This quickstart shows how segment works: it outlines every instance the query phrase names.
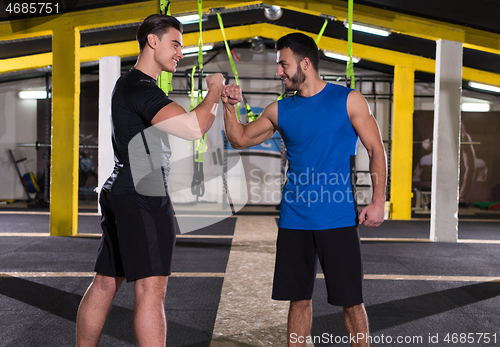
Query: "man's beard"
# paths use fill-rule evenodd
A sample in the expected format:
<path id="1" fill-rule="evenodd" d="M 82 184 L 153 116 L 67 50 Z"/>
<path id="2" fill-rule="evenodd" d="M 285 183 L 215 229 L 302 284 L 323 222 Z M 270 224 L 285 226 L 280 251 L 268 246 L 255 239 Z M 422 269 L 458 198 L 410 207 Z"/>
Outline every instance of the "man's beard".
<path id="1" fill-rule="evenodd" d="M 289 82 L 291 82 L 291 85 L 287 86 L 285 84 L 285 90 L 288 91 L 294 91 L 298 90 L 300 86 L 305 82 L 306 77 L 301 68 L 298 64 L 298 68 L 296 73 L 291 77 L 289 77 Z"/>

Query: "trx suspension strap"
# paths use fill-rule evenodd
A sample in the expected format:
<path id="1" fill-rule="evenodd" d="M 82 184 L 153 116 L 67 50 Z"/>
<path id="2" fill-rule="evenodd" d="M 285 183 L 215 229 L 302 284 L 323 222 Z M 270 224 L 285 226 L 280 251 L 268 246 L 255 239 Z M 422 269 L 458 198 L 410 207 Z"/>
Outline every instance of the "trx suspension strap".
<path id="1" fill-rule="evenodd" d="M 348 5 L 348 52 L 349 60 L 347 64 L 346 73 L 346 84 L 348 88 L 355 89 L 355 80 L 353 67 L 352 46 L 352 31 L 353 9 L 353 0 L 349 0 Z"/>
<path id="2" fill-rule="evenodd" d="M 328 19 L 325 19 L 324 23 L 315 41 L 316 44 L 318 44 L 320 40 L 323 35 L 328 23 Z"/>
<path id="3" fill-rule="evenodd" d="M 204 134 L 202 138 L 194 141 L 194 146 L 193 150 L 194 154 L 193 169 L 194 169 L 193 178 L 191 185 L 191 191 L 193 195 L 196 195 L 197 200 L 205 194 L 203 163 L 203 153 L 207 150 L 206 139 L 206 134 Z M 198 55 L 198 93 L 196 105 L 194 102 L 194 74 L 197 66 L 193 67 L 191 75 L 191 100 L 190 111 L 201 102 L 203 98 L 202 90 L 203 78 L 203 59 L 202 48 L 203 44 L 202 35 L 202 0 L 197 0 L 198 5 L 199 23 L 199 39 L 198 44 L 199 48 Z"/>
<path id="4" fill-rule="evenodd" d="M 158 85 L 165 93 L 168 96 L 169 91 L 173 90 L 172 85 L 172 73 L 163 71 L 160 76 L 158 80 Z M 171 15 L 170 10 L 170 1 L 166 0 L 160 0 L 160 13 L 163 14 Z"/>
<path id="5" fill-rule="evenodd" d="M 225 35 L 224 27 L 222 19 L 220 13 L 217 13 L 217 16 L 219 24 L 224 41 L 225 46 L 228 57 L 235 77 L 236 83 L 239 87 L 241 85 L 236 67 Z M 243 99 L 245 103 L 245 107 L 247 112 L 248 121 L 250 122 L 259 117 L 252 112 L 250 107 L 243 95 Z M 237 116 L 240 121 L 240 102 L 237 105 Z"/>

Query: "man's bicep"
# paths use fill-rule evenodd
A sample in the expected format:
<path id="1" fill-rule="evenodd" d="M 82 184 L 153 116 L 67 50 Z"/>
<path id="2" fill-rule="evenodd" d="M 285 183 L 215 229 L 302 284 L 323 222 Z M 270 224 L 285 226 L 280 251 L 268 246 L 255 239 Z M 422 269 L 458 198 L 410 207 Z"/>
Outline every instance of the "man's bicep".
<path id="1" fill-rule="evenodd" d="M 189 141 L 195 140 L 201 138 L 203 135 L 198 119 L 194 110 L 186 114 L 185 109 L 173 102 L 168 105 L 163 107 L 152 120 L 152 125 L 157 128 L 165 132 Z"/>
<path id="2" fill-rule="evenodd" d="M 246 125 L 243 134 L 250 147 L 251 146 L 257 145 L 266 141 L 271 138 L 275 131 L 273 124 L 266 118 L 261 118 L 261 117 L 256 120 Z"/>
<path id="3" fill-rule="evenodd" d="M 245 126 L 244 136 L 251 142 L 251 145 L 256 145 L 266 141 L 274 134 L 277 129 L 276 123 L 277 115 L 277 101 L 275 103 L 268 105 L 263 111 L 258 119 L 250 123 Z"/>
<path id="4" fill-rule="evenodd" d="M 183 107 L 182 107 L 178 104 L 174 102 L 170 102 L 170 103 L 159 110 L 153 118 L 151 122 L 153 125 L 161 122 L 170 118 L 176 117 L 185 114 L 186 112 Z"/>
<path id="5" fill-rule="evenodd" d="M 353 127 L 365 147 L 369 151 L 378 146 L 383 145 L 379 127 L 371 111 L 365 98 L 357 91 L 353 91 L 348 95 L 347 107 L 350 120 Z"/>

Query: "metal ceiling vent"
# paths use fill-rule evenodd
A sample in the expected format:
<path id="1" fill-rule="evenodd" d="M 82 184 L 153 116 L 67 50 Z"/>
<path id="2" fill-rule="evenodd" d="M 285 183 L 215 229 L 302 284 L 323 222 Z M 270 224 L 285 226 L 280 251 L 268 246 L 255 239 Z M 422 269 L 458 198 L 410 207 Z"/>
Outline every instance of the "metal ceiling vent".
<path id="1" fill-rule="evenodd" d="M 283 12 L 280 6 L 272 5 L 268 5 L 264 4 L 263 6 L 264 8 L 264 14 L 267 19 L 272 20 L 276 20 L 282 17 Z"/>

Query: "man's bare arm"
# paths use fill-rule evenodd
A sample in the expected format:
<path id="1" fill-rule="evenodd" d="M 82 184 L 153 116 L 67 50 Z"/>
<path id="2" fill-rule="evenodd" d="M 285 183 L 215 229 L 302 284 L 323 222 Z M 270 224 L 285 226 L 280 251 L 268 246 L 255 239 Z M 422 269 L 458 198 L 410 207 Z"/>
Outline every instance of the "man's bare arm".
<path id="1" fill-rule="evenodd" d="M 371 203 L 360 212 L 359 219 L 360 224 L 371 227 L 379 226 L 383 222 L 384 216 L 387 170 L 386 155 L 378 125 L 370 110 L 365 98 L 358 91 L 353 91 L 348 95 L 347 106 L 348 112 L 352 125 L 359 136 L 368 153 L 369 159 L 369 168 L 371 176 L 373 189 L 373 197 Z"/>
<path id="2" fill-rule="evenodd" d="M 265 108 L 258 119 L 244 126 L 237 118 L 235 104 L 242 100 L 240 87 L 233 84 L 225 87 L 221 100 L 223 100 L 225 128 L 227 138 L 233 148 L 240 149 L 257 145 L 264 142 L 270 138 L 277 129 L 275 119 L 277 119 L 277 101 L 271 104 Z"/>
<path id="3" fill-rule="evenodd" d="M 162 108 L 155 116 L 151 122 L 154 126 L 166 132 L 188 140 L 193 140 L 201 138 L 210 128 L 215 118 L 220 98 L 221 93 L 224 87 L 224 79 L 222 74 L 215 74 L 206 78 L 206 82 L 208 87 L 208 94 L 198 106 L 188 113 L 178 104 L 173 102 Z"/>

